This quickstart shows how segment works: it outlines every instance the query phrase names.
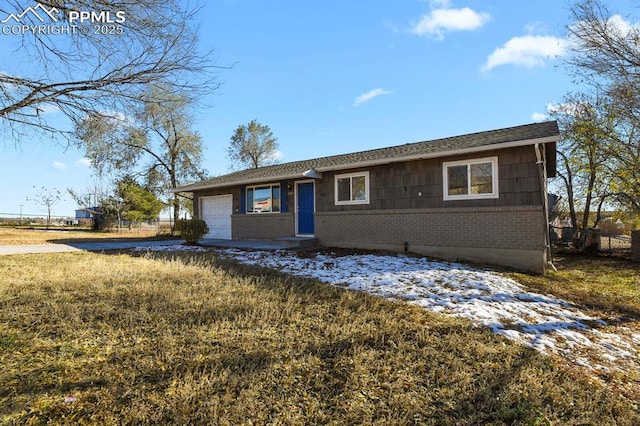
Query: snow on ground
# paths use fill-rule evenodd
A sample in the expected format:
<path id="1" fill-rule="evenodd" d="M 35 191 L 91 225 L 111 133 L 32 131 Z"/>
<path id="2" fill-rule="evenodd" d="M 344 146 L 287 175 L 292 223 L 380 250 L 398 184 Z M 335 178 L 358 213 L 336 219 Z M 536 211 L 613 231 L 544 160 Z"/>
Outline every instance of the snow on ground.
<path id="1" fill-rule="evenodd" d="M 604 331 L 610 328 L 605 321 L 587 314 L 564 300 L 552 296 L 529 292 L 517 282 L 494 272 L 477 269 L 457 263 L 434 261 L 424 258 L 362 254 L 339 256 L 319 254 L 311 258 L 301 258 L 290 252 L 245 251 L 229 249 L 219 252 L 224 256 L 246 264 L 252 264 L 279 270 L 292 275 L 315 278 L 321 281 L 355 290 L 364 291 L 387 298 L 404 300 L 432 311 L 467 318 L 478 324 L 488 327 L 496 333 L 546 353 L 556 353 L 580 365 L 605 372 L 617 369 L 628 371 L 631 367 L 640 373 L 640 354 L 637 349 L 639 336 L 624 327 L 616 326 L 615 333 Z"/>
<path id="2" fill-rule="evenodd" d="M 554 353 L 576 364 L 601 372 L 623 371 L 640 373 L 640 336 L 629 329 L 586 314 L 575 306 L 557 297 L 530 292 L 517 282 L 494 272 L 474 268 L 457 263 L 437 261 L 401 255 L 394 256 L 367 254 L 340 256 L 319 253 L 309 258 L 302 258 L 290 251 L 249 251 L 234 249 L 216 250 L 221 256 L 243 263 L 275 269 L 288 274 L 313 278 L 334 285 L 362 291 L 395 300 L 403 300 L 435 312 L 468 318 L 477 324 L 488 327 L 494 332 L 547 354 Z M 185 246 L 185 251 L 199 248 Z M 159 250 L 159 247 L 147 248 L 143 250 Z"/>

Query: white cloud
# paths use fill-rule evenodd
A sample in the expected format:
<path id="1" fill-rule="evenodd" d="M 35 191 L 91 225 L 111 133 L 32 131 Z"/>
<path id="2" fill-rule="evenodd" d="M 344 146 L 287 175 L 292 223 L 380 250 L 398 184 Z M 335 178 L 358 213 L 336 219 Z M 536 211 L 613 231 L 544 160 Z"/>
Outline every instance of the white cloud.
<path id="1" fill-rule="evenodd" d="M 535 122 L 539 122 L 544 121 L 548 119 L 548 115 L 544 113 L 534 112 L 532 115 L 532 120 Z"/>
<path id="2" fill-rule="evenodd" d="M 37 114 L 46 114 L 55 113 L 61 110 L 60 109 L 57 105 L 56 105 L 49 103 L 45 103 L 43 104 L 38 104 L 34 106 L 34 110 L 35 109 Z"/>
<path id="3" fill-rule="evenodd" d="M 487 59 L 486 64 L 482 67 L 485 72 L 499 66 L 508 64 L 530 68 L 538 66 L 544 66 L 546 60 L 550 58 L 562 56 L 566 51 L 567 43 L 565 39 L 552 36 L 545 36 L 527 35 L 525 36 L 515 37 L 510 40 L 501 47 L 497 48 Z"/>
<path id="4" fill-rule="evenodd" d="M 626 20 L 620 15 L 616 14 L 611 16 L 606 22 L 604 26 L 610 34 L 622 37 L 627 37 L 631 33 L 640 29 L 639 24 L 633 24 Z M 591 22 L 585 21 L 579 21 L 570 28 L 572 32 L 579 34 L 583 32 L 593 33 L 592 29 L 593 25 Z"/>
<path id="5" fill-rule="evenodd" d="M 83 157 L 75 162 L 76 167 L 77 166 L 86 167 L 91 167 L 91 161 L 89 158 Z"/>
<path id="6" fill-rule="evenodd" d="M 558 113 L 568 115 L 579 116 L 583 110 L 579 103 L 564 103 L 556 104 L 552 102 L 549 102 L 546 107 L 549 114 L 553 114 Z"/>
<path id="7" fill-rule="evenodd" d="M 444 37 L 444 33 L 452 31 L 472 31 L 481 27 L 491 19 L 490 14 L 476 11 L 468 7 L 456 9 L 451 7 L 451 2 L 447 0 L 431 1 L 431 10 L 429 14 L 424 15 L 416 22 L 414 22 L 410 30 L 413 33 L 419 35 L 432 35 L 441 41 Z"/>
<path id="8" fill-rule="evenodd" d="M 400 29 L 393 23 L 389 21 L 385 20 L 382 24 L 387 28 L 389 29 L 394 33 L 399 33 L 400 31 Z"/>
<path id="9" fill-rule="evenodd" d="M 65 163 L 57 161 L 54 161 L 52 165 L 53 168 L 57 170 L 65 170 L 67 169 L 67 165 Z"/>
<path id="10" fill-rule="evenodd" d="M 580 113 L 580 105 L 576 103 L 561 103 L 557 104 L 552 102 L 548 102 L 546 106 L 546 110 L 544 113 L 536 112 L 532 113 L 532 120 L 538 122 L 547 120 L 551 118 L 551 115 L 556 114 L 572 115 L 575 116 Z"/>
<path id="11" fill-rule="evenodd" d="M 488 71 L 496 67 L 507 64 L 531 68 L 545 65 L 547 59 L 565 55 L 572 48 L 579 44 L 580 40 L 575 36 L 587 32 L 592 33 L 593 22 L 582 21 L 571 26 L 569 38 L 560 38 L 552 36 L 534 35 L 534 33 L 544 29 L 543 25 L 538 22 L 526 25 L 525 31 L 529 35 L 514 37 L 502 46 L 494 50 L 483 67 L 483 71 Z M 640 35 L 640 25 L 631 23 L 619 15 L 613 15 L 607 21 L 604 26 L 610 34 L 617 38 L 632 38 Z"/>
<path id="12" fill-rule="evenodd" d="M 357 107 L 379 96 L 390 94 L 391 92 L 386 90 L 382 88 L 376 88 L 366 93 L 359 95 L 355 100 L 353 104 L 354 107 Z"/>
<path id="13" fill-rule="evenodd" d="M 637 24 L 633 24 L 627 21 L 620 15 L 617 14 L 612 16 L 608 19 L 607 24 L 610 28 L 613 27 L 617 31 L 623 36 L 626 37 L 630 35 L 630 33 L 640 30 L 640 26 Z"/>
<path id="14" fill-rule="evenodd" d="M 620 15 L 617 14 L 610 17 L 607 24 L 614 26 L 622 35 L 627 36 L 633 29 L 638 30 L 638 25 L 631 24 L 627 21 Z"/>
<path id="15" fill-rule="evenodd" d="M 279 150 L 275 150 L 270 157 L 271 160 L 278 161 L 278 162 L 282 160 L 284 157 L 285 156 L 283 152 Z"/>
<path id="16" fill-rule="evenodd" d="M 527 34 L 532 35 L 538 33 L 542 33 L 547 32 L 547 27 L 545 23 L 538 21 L 534 22 L 532 22 L 526 25 L 525 25 L 524 29 Z"/>
<path id="17" fill-rule="evenodd" d="M 634 24 L 627 21 L 621 16 L 617 14 L 610 17 L 602 27 L 603 31 L 607 32 L 610 37 L 622 39 L 626 38 L 632 40 L 637 39 L 640 35 L 640 24 L 636 23 Z M 594 34 L 593 27 L 594 23 L 587 21 L 579 21 L 569 27 L 569 42 L 573 45 L 577 46 L 584 45 L 584 40 L 593 40 L 604 43 L 601 35 Z"/>
<path id="18" fill-rule="evenodd" d="M 104 118 L 108 123 L 115 127 L 129 126 L 133 124 L 135 120 L 132 116 L 121 112 L 109 110 L 102 110 L 97 113 Z"/>

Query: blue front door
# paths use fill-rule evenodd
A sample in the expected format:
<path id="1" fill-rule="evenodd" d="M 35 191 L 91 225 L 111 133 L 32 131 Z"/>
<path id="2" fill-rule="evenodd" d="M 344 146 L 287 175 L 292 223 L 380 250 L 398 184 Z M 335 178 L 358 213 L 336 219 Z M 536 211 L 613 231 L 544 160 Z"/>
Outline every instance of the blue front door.
<path id="1" fill-rule="evenodd" d="M 314 199 L 314 182 L 297 183 L 297 220 L 298 226 L 297 233 L 301 234 L 314 235 L 314 214 L 315 206 Z"/>

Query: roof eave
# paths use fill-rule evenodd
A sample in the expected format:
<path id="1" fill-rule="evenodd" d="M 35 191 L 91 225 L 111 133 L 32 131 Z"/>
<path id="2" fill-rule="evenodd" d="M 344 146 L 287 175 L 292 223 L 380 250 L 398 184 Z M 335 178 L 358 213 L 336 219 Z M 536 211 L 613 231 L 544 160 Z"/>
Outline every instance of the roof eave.
<path id="1" fill-rule="evenodd" d="M 367 161 L 324 167 L 315 167 L 318 172 L 339 170 L 347 168 L 355 168 L 409 161 L 447 157 L 457 155 L 461 155 L 498 149 L 503 149 L 537 144 L 542 144 L 554 142 L 559 142 L 560 136 L 553 136 L 494 144 L 485 145 L 473 147 L 428 153 L 418 154 L 414 155 Z"/>
<path id="2" fill-rule="evenodd" d="M 241 180 L 237 181 L 227 182 L 215 184 L 208 184 L 198 185 L 196 184 L 190 185 L 180 188 L 173 189 L 171 192 L 190 192 L 207 189 L 212 189 L 231 186 L 274 181 L 274 182 L 289 179 L 299 178 L 303 177 L 302 172 L 292 174 L 282 175 L 266 178 L 258 178 Z"/>
<path id="3" fill-rule="evenodd" d="M 348 163 L 322 167 L 314 167 L 319 172 L 324 172 L 373 166 L 406 161 L 411 161 L 468 154 L 500 149 L 512 148 L 530 145 L 558 142 L 560 139 L 560 135 L 552 135 L 552 136 L 484 145 L 480 146 L 418 154 L 413 155 Z M 302 178 L 304 170 L 298 173 L 294 173 L 264 178 L 257 178 L 214 184 L 190 185 L 172 190 L 172 192 L 191 192 L 209 189 L 214 189 L 233 186 L 284 180 L 289 179 Z"/>

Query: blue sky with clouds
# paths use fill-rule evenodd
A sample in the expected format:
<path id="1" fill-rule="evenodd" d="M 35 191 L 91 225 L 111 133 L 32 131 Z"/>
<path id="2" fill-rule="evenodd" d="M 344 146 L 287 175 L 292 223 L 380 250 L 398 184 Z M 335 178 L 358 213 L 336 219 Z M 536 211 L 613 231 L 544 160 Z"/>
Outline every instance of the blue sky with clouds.
<path id="1" fill-rule="evenodd" d="M 198 15 L 203 49 L 214 49 L 218 65 L 232 67 L 219 72 L 220 90 L 203 101 L 211 107 L 198 113 L 193 127 L 202 134 L 206 146 L 205 167 L 211 175 L 227 173 L 229 164 L 224 151 L 236 127 L 253 119 L 269 126 L 278 138 L 283 162 L 419 141 L 517 125 L 542 120 L 549 102 L 558 103 L 568 91 L 576 89 L 561 58 L 566 52 L 566 26 L 569 22 L 569 3 L 563 0 L 541 0 L 534 2 L 506 0 L 386 0 L 359 2 L 324 0 L 297 1 L 291 0 L 217 0 L 206 2 Z M 26 200 L 35 186 L 82 191 L 92 186 L 92 173 L 81 152 L 56 145 L 48 140 L 13 140 L 10 135 L 0 134 L 0 213 L 18 213 L 22 203 L 24 213 L 43 214 L 44 208 Z M 53 209 L 56 215 L 72 215 L 76 206 L 68 196 Z M 0 35 L 0 52 L 10 49 L 12 36 Z M 621 3 L 615 1 L 610 10 L 624 14 Z"/>

